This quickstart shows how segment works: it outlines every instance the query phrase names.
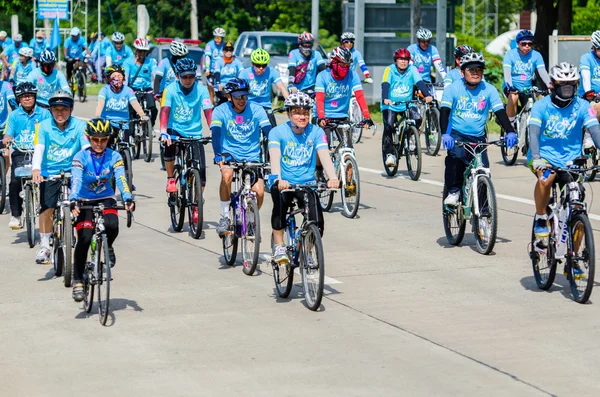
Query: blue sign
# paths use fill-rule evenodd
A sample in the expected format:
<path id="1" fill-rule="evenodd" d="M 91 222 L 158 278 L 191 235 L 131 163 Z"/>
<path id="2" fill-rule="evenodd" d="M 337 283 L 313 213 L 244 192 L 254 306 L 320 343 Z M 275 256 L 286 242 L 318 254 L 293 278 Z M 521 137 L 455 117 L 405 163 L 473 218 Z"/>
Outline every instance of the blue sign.
<path id="1" fill-rule="evenodd" d="M 54 19 L 57 17 L 61 20 L 69 20 L 70 0 L 37 0 L 37 19 Z"/>

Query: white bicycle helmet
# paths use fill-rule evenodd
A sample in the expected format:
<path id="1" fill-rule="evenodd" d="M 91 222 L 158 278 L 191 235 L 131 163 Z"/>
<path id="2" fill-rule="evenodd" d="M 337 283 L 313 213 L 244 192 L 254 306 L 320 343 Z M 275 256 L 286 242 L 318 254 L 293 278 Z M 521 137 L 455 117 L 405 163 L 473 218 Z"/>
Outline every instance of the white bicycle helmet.
<path id="1" fill-rule="evenodd" d="M 125 36 L 120 32 L 114 32 L 111 37 L 112 41 L 116 43 L 123 43 L 125 40 Z"/>
<path id="2" fill-rule="evenodd" d="M 213 36 L 218 37 L 223 37 L 223 39 L 226 35 L 226 33 L 225 29 L 219 27 L 213 30 Z"/>
<path id="3" fill-rule="evenodd" d="M 346 32 L 342 34 L 340 38 L 340 41 L 350 41 L 354 42 L 355 40 L 355 35 L 351 32 Z"/>
<path id="4" fill-rule="evenodd" d="M 573 82 L 579 80 L 579 76 L 578 72 L 577 67 L 567 62 L 562 62 L 557 65 L 553 66 L 550 70 L 549 76 L 553 81 L 562 82 Z"/>
<path id="5" fill-rule="evenodd" d="M 149 51 L 150 47 L 150 44 L 148 40 L 144 38 L 138 38 L 134 41 L 133 45 L 135 49 L 143 51 Z"/>
<path id="6" fill-rule="evenodd" d="M 70 30 L 70 35 L 73 36 L 79 36 L 81 34 L 81 30 L 77 27 L 75 27 Z"/>
<path id="7" fill-rule="evenodd" d="M 20 55 L 31 58 L 32 57 L 33 57 L 34 52 L 32 48 L 28 47 L 23 47 L 18 50 L 19 55 Z"/>
<path id="8" fill-rule="evenodd" d="M 173 41 L 170 45 L 169 49 L 172 56 L 179 57 L 183 57 L 187 55 L 189 51 L 187 45 L 181 42 L 177 41 Z"/>
<path id="9" fill-rule="evenodd" d="M 433 36 L 432 37 L 432 33 L 429 29 L 423 28 L 421 28 L 417 30 L 416 35 L 417 39 L 419 40 L 428 41 L 426 40 L 431 40 Z"/>
<path id="10" fill-rule="evenodd" d="M 592 33 L 591 40 L 592 46 L 597 49 L 600 49 L 600 30 L 599 30 Z"/>
<path id="11" fill-rule="evenodd" d="M 309 95 L 305 93 L 300 91 L 295 92 L 288 95 L 284 102 L 284 106 L 287 108 L 291 108 L 296 107 L 312 109 L 313 105 L 313 100 Z"/>
<path id="12" fill-rule="evenodd" d="M 484 56 L 475 52 L 473 52 L 463 56 L 460 61 L 460 67 L 462 71 L 468 67 L 480 67 L 485 68 L 485 61 Z"/>

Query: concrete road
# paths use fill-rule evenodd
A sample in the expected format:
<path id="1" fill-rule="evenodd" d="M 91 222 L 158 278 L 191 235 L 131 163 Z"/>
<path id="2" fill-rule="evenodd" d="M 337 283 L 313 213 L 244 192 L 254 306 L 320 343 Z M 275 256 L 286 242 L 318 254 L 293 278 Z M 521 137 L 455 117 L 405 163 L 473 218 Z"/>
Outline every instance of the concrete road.
<path id="1" fill-rule="evenodd" d="M 357 219 L 349 220 L 340 215 L 338 194 L 332 213 L 326 215 L 325 237 L 327 289 L 320 312 L 306 310 L 297 284 L 290 299 L 277 299 L 268 262 L 264 261 L 255 277 L 244 276 L 240 264 L 229 268 L 223 263 L 221 243 L 213 228 L 218 220 L 218 172 L 212 165 L 208 172 L 205 212 L 208 227 L 202 240 L 171 231 L 164 189 L 165 177 L 157 163 L 134 162 L 138 209 L 134 226 L 128 230 L 122 223 L 116 246 L 117 259 L 112 286 L 110 326 L 100 327 L 96 308 L 87 316 L 48 267 L 34 264 L 35 250 L 27 248 L 25 234 L 7 229 L 8 215 L 0 216 L 0 285 L 0 396 L 278 396 L 491 396 L 600 396 L 600 342 L 600 308 L 595 303 L 596 291 L 586 306 L 572 302 L 567 281 L 560 275 L 549 293 L 537 290 L 527 252 L 533 211 L 532 198 L 534 179 L 524 166 L 502 166 L 498 149 L 491 149 L 493 178 L 499 198 L 498 242 L 491 256 L 476 253 L 471 233 L 459 248 L 447 245 L 441 218 L 441 186 L 444 156 L 424 157 L 422 181 L 406 180 L 404 162 L 397 178 L 383 177 L 380 155 L 381 126 L 374 138 L 369 131 L 356 149 L 361 171 L 362 205 Z M 271 202 L 268 197 L 261 212 L 263 251 L 268 256 Z M 600 215 L 600 206 L 592 198 L 600 192 L 595 183 L 587 188 L 592 213 Z M 91 117 L 94 101 L 76 107 L 79 116 Z M 599 228 L 597 215 L 592 226 Z"/>

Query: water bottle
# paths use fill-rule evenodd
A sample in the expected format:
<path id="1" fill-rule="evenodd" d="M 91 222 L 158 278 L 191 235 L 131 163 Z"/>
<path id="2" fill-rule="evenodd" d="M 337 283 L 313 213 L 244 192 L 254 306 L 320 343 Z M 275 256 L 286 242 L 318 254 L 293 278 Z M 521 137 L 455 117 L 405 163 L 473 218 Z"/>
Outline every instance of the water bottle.
<path id="1" fill-rule="evenodd" d="M 92 261 L 94 260 L 96 247 L 96 240 L 94 237 L 91 242 L 91 257 Z"/>
<path id="2" fill-rule="evenodd" d="M 541 178 L 542 181 L 546 181 L 552 172 L 550 169 L 546 169 L 543 174 Z"/>
<path id="3" fill-rule="evenodd" d="M 562 208 L 559 212 L 557 235 L 556 251 L 555 258 L 560 259 L 564 258 L 565 254 L 568 235 L 568 230 L 566 221 L 567 217 L 567 208 Z"/>

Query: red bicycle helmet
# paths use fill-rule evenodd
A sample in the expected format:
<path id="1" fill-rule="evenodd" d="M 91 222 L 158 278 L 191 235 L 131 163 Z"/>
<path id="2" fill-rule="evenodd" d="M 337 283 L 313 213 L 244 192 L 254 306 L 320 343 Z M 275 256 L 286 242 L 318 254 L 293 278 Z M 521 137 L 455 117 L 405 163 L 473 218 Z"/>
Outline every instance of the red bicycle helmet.
<path id="1" fill-rule="evenodd" d="M 411 55 L 409 51 L 407 49 L 403 48 L 399 48 L 395 51 L 394 56 L 394 60 L 399 59 L 405 59 L 409 60 L 411 59 Z"/>

